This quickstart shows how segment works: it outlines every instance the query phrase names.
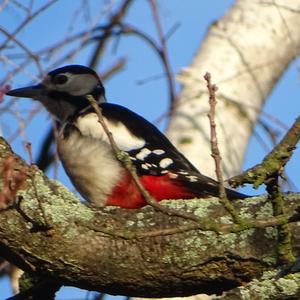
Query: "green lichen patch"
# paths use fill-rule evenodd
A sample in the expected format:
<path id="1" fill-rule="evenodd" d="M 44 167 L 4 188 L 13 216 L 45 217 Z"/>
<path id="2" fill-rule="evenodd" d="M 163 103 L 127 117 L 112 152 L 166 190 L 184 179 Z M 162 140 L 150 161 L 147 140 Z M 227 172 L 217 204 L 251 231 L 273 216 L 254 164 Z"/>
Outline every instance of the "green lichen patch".
<path id="1" fill-rule="evenodd" d="M 93 216 L 93 212 L 88 207 L 84 205 L 67 189 L 63 185 L 56 181 L 51 181 L 45 178 L 41 171 L 37 170 L 32 176 L 31 183 L 26 190 L 20 190 L 16 196 L 21 199 L 19 204 L 21 208 L 24 207 L 24 213 L 31 219 L 38 223 L 45 224 L 45 217 L 50 225 L 68 223 L 72 220 L 85 221 L 91 219 Z"/>
<path id="2" fill-rule="evenodd" d="M 299 290 L 300 282 L 300 278 L 295 276 L 294 277 L 294 278 L 279 278 L 276 284 L 277 288 L 279 288 L 282 292 L 283 294 L 292 296 L 293 295 Z"/>
<path id="3" fill-rule="evenodd" d="M 263 263 L 267 265 L 272 266 L 276 265 L 277 261 L 277 257 L 273 255 L 266 255 L 268 256 L 263 256 L 261 260 L 262 260 Z"/>
<path id="4" fill-rule="evenodd" d="M 206 217 L 210 214 L 208 213 L 213 210 L 213 208 L 219 205 L 219 199 L 217 198 L 211 197 L 208 199 L 188 199 L 164 200 L 160 202 L 161 204 L 172 207 L 172 209 L 180 210 L 184 210 L 189 212 L 193 212 L 196 216 L 201 217 Z M 199 203 L 201 203 L 200 207 L 199 208 Z"/>
<path id="5" fill-rule="evenodd" d="M 267 202 L 262 206 L 261 206 L 259 210 L 256 211 L 255 218 L 258 219 L 266 219 L 273 216 L 273 207 L 271 202 Z"/>
<path id="6" fill-rule="evenodd" d="M 294 296 L 299 293 L 300 287 L 300 275 L 296 274 L 290 275 L 284 278 L 274 279 L 275 273 L 273 271 L 263 275 L 261 280 L 254 280 L 246 286 L 239 288 L 239 292 L 241 296 L 240 299 L 245 300 L 259 299 L 261 300 L 286 299 L 290 296 Z"/>

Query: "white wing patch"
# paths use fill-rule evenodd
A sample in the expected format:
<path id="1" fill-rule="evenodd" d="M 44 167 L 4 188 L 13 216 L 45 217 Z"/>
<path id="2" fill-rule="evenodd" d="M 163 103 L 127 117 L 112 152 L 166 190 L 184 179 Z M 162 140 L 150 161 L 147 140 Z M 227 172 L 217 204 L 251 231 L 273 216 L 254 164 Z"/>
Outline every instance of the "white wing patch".
<path id="1" fill-rule="evenodd" d="M 149 169 L 147 165 L 148 164 L 142 164 L 141 167 L 146 170 L 148 170 Z"/>
<path id="2" fill-rule="evenodd" d="M 144 160 L 151 152 L 148 148 L 143 148 L 140 152 L 136 154 L 136 158 L 140 160 Z"/>
<path id="3" fill-rule="evenodd" d="M 165 158 L 163 159 L 159 162 L 159 166 L 162 168 L 166 168 L 173 163 L 173 160 L 169 158 Z"/>
<path id="4" fill-rule="evenodd" d="M 188 178 L 189 181 L 192 182 L 197 182 L 198 181 L 198 177 L 193 175 L 190 175 L 185 177 Z"/>
<path id="5" fill-rule="evenodd" d="M 111 122 L 104 117 L 103 117 L 106 124 L 109 130 L 112 134 L 115 141 L 119 148 L 124 151 L 128 151 L 141 148 L 145 146 L 145 140 L 141 138 L 135 136 L 120 122 Z M 75 124 L 80 131 L 82 135 L 87 136 L 104 141 L 109 143 L 108 138 L 101 125 L 98 121 L 98 117 L 96 113 L 90 113 L 77 119 Z"/>
<path id="6" fill-rule="evenodd" d="M 152 151 L 152 153 L 157 155 L 161 155 L 165 153 L 165 151 L 161 149 L 156 149 Z"/>
<path id="7" fill-rule="evenodd" d="M 180 174 L 183 175 L 187 175 L 190 174 L 186 171 L 181 170 L 182 171 L 177 172 Z"/>

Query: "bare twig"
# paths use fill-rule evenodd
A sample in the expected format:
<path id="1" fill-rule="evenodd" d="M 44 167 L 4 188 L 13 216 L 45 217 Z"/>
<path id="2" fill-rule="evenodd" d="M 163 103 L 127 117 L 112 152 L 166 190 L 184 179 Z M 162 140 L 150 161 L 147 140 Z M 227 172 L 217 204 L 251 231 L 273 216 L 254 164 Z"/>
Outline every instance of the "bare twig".
<path id="1" fill-rule="evenodd" d="M 100 78 L 103 80 L 105 80 L 111 77 L 115 74 L 123 69 L 127 61 L 128 60 L 124 57 L 123 57 L 118 60 L 111 66 L 106 70 L 105 70 L 100 74 Z"/>
<path id="2" fill-rule="evenodd" d="M 156 41 L 144 32 L 128 24 L 123 23 L 121 24 L 120 25 L 120 33 L 129 34 L 133 34 L 137 36 L 147 42 L 156 53 L 160 59 L 164 68 L 168 81 L 170 100 L 170 107 L 169 111 L 172 113 L 177 103 L 177 98 L 175 90 L 174 77 L 170 67 L 169 64 L 168 58 L 166 56 L 166 52 L 164 55 L 164 51 L 162 46 L 157 44 Z M 165 38 L 162 39 L 165 40 Z"/>
<path id="3" fill-rule="evenodd" d="M 151 0 L 150 2 L 152 13 L 157 30 L 160 42 L 160 48 L 158 53 L 162 61 L 164 66 L 168 84 L 169 88 L 170 108 L 171 111 L 175 110 L 174 109 L 174 105 L 177 101 L 177 98 L 175 89 L 175 85 L 172 73 L 168 55 L 167 48 L 166 39 L 163 33 L 158 11 L 157 7 L 157 3 L 156 0 Z"/>
<path id="4" fill-rule="evenodd" d="M 32 166 L 33 162 L 32 147 L 32 144 L 29 142 L 27 141 L 25 142 L 24 143 L 25 149 L 27 150 L 29 158 L 29 162 Z"/>
<path id="5" fill-rule="evenodd" d="M 221 157 L 218 145 L 216 129 L 215 116 L 215 108 L 217 103 L 216 98 L 215 92 L 217 91 L 217 86 L 211 83 L 211 77 L 210 73 L 206 73 L 204 77 L 206 81 L 209 94 L 209 99 L 210 111 L 208 115 L 210 123 L 210 129 L 211 135 L 210 139 L 212 155 L 215 163 L 215 167 L 217 179 L 219 183 L 220 199 L 222 203 L 225 208 L 230 214 L 235 223 L 241 223 L 241 220 L 235 210 L 233 206 L 227 198 L 226 191 L 224 186 L 224 182 L 221 165 Z"/>
<path id="6" fill-rule="evenodd" d="M 41 75 L 42 73 L 43 75 L 43 69 L 40 63 L 39 58 L 37 55 L 33 54 L 33 52 L 22 43 L 14 36 L 12 35 L 4 29 L 5 28 L 0 27 L 0 32 L 1 32 L 6 35 L 9 39 L 14 41 L 19 47 L 25 51 L 30 58 L 35 62 L 38 69 Z"/>
<path id="7" fill-rule="evenodd" d="M 267 218 L 269 219 L 259 220 L 248 220 L 243 224 L 230 224 L 210 223 L 204 222 L 201 224 L 190 224 L 174 228 L 170 228 L 158 230 L 152 230 L 145 232 L 138 233 L 130 238 L 143 238 L 151 236 L 156 236 L 171 235 L 193 230 L 212 231 L 216 233 L 221 234 L 236 233 L 251 229 L 262 229 L 268 227 L 283 226 L 289 223 L 300 222 L 300 213 L 296 213 L 290 217 L 288 217 L 281 215 Z"/>
<path id="8" fill-rule="evenodd" d="M 119 9 L 116 13 L 112 15 L 108 23 L 105 27 L 104 33 L 99 41 L 96 49 L 95 50 L 89 63 L 90 68 L 95 68 L 104 50 L 109 38 L 110 38 L 112 34 L 113 28 L 119 24 L 121 20 L 125 15 L 133 1 L 131 0 L 124 0 Z"/>
<path id="9" fill-rule="evenodd" d="M 7 38 L 0 46 L 0 51 L 4 49 L 9 41 L 12 39 L 10 38 L 16 36 L 18 32 L 22 30 L 27 24 L 44 11 L 46 10 L 52 5 L 59 0 L 51 0 L 42 6 L 36 11 L 34 13 L 30 13 L 26 19 L 15 29 L 11 35 L 7 37 Z"/>
<path id="10" fill-rule="evenodd" d="M 31 51 L 16 39 L 16 35 L 30 22 L 36 17 L 46 10 L 58 0 L 50 0 L 45 4 L 39 8 L 39 9 L 32 13 L 30 9 L 28 15 L 22 23 L 10 34 L 4 33 L 8 36 L 7 37 L 0 46 L 0 51 L 4 49 L 7 45 L 9 41 L 13 40 L 35 61 L 37 65 L 38 69 L 41 74 L 39 75 L 42 75 L 42 69 L 38 59 Z"/>

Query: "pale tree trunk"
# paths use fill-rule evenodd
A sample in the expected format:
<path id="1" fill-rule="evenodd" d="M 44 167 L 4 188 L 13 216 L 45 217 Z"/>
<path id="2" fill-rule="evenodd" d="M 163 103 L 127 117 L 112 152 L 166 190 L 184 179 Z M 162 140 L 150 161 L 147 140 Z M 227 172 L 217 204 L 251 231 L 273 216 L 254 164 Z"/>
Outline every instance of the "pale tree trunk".
<path id="1" fill-rule="evenodd" d="M 241 168 L 248 143 L 253 127 L 268 96 L 280 77 L 299 52 L 300 38 L 300 0 L 257 1 L 249 0 L 238 0 L 226 14 L 223 18 L 213 24 L 209 30 L 206 37 L 199 48 L 190 66 L 183 71 L 178 78 L 182 84 L 182 89 L 179 101 L 170 120 L 167 134 L 174 144 L 204 173 L 210 176 L 214 176 L 214 163 L 211 157 L 209 125 L 207 114 L 209 109 L 206 83 L 203 77 L 206 72 L 211 73 L 213 82 L 217 84 L 219 90 L 217 94 L 217 120 L 218 140 L 222 155 L 224 174 L 227 178 L 237 174 Z"/>
<path id="2" fill-rule="evenodd" d="M 240 172 L 247 147 L 252 131 L 267 97 L 283 73 L 298 54 L 300 43 L 300 0 L 255 1 L 251 0 L 237 0 L 230 10 L 219 20 L 212 25 L 197 52 L 190 66 L 181 72 L 177 79 L 182 83 L 182 90 L 178 101 L 169 123 L 167 134 L 172 141 L 193 163 L 200 171 L 215 178 L 214 163 L 211 156 L 210 143 L 210 129 L 207 114 L 209 110 L 206 82 L 203 77 L 206 72 L 211 73 L 213 82 L 218 86 L 217 98 L 218 103 L 216 116 L 219 146 L 221 150 L 224 176 L 228 178 Z M 198 295 L 188 298 L 196 300 L 211 299 L 205 295 Z"/>

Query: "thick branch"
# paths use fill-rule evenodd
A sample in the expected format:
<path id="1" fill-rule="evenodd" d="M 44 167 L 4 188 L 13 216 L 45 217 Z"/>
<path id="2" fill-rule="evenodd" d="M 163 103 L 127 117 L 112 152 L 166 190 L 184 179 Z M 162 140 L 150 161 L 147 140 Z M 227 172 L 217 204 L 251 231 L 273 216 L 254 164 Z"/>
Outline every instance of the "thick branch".
<path id="1" fill-rule="evenodd" d="M 47 179 L 36 167 L 27 166 L 21 159 L 15 158 L 14 172 L 22 171 L 27 177 L 17 194 L 15 205 L 0 212 L 0 255 L 27 271 L 39 276 L 59 280 L 64 284 L 107 293 L 134 296 L 157 297 L 195 294 L 200 292 L 217 293 L 245 283 L 260 276 L 264 271 L 274 268 L 276 261 L 276 229 L 270 227 L 246 230 L 235 233 L 219 234 L 212 231 L 201 231 L 195 222 L 179 217 L 170 217 L 161 212 L 157 212 L 148 206 L 139 210 L 127 210 L 111 207 L 96 210 L 80 203 L 74 196 L 58 183 Z M 212 220 L 230 225 L 231 219 L 217 199 L 212 198 L 205 200 L 165 201 L 165 205 L 191 212 L 203 219 L 203 223 L 209 225 Z M 237 210 L 242 218 L 254 218 L 264 220 L 272 217 L 272 206 L 263 198 L 252 198 L 243 202 L 235 202 Z M 12 152 L 3 139 L 0 142 L 0 167 Z M 294 215 L 294 207 L 300 197 L 289 195 L 286 200 L 289 204 L 288 215 Z M 300 240 L 300 230 L 294 225 L 294 251 Z M 0 177 L 0 182 L 3 186 L 4 179 Z"/>

